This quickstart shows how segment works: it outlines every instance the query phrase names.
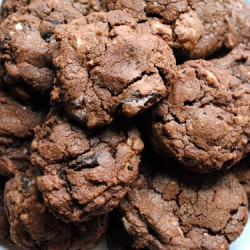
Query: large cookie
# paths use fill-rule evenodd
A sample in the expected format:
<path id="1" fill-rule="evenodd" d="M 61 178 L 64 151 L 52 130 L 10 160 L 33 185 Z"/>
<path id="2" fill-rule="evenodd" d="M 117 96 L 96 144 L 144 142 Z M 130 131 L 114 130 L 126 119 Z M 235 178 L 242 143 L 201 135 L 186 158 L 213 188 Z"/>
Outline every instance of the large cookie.
<path id="1" fill-rule="evenodd" d="M 156 250 L 169 249 L 205 249 L 209 250 L 220 249 L 228 249 L 230 243 L 240 236 L 247 222 L 248 212 L 246 192 L 233 174 L 225 173 L 201 175 L 188 172 L 182 172 L 178 165 L 172 162 L 165 163 L 151 160 L 151 162 L 141 162 L 146 164 L 146 168 L 135 183 L 126 197 L 121 203 L 119 207 L 124 228 L 133 240 L 133 247 L 140 249 L 145 247 Z M 148 169 L 154 169 L 152 172 Z M 154 170 L 158 168 L 158 172 Z"/>
<path id="2" fill-rule="evenodd" d="M 143 142 L 141 141 L 139 132 L 134 128 L 128 125 L 120 126 L 116 124 L 103 130 L 92 132 L 88 130 L 83 130 L 64 116 L 58 111 L 53 111 L 41 129 L 37 129 L 35 138 L 32 144 L 33 153 L 31 157 L 32 163 L 41 168 L 43 172 L 42 176 L 38 178 L 38 186 L 41 191 L 46 204 L 57 217 L 67 222 L 79 222 L 88 220 L 97 215 L 107 213 L 117 206 L 118 204 L 128 191 L 130 186 L 135 180 L 138 174 L 138 166 L 140 162 L 140 153 L 143 148 Z"/>
<path id="3" fill-rule="evenodd" d="M 189 61 L 179 67 L 178 74 L 178 79 L 174 85 L 168 96 L 154 111 L 152 125 L 152 138 L 153 146 L 157 152 L 167 158 L 169 154 L 178 160 L 192 171 L 205 172 L 215 171 L 221 168 L 229 168 L 242 159 L 250 150 L 249 140 L 250 136 L 250 88 L 249 84 L 250 78 L 250 52 L 248 48 L 244 46 L 240 46 L 223 58 L 211 61 L 198 60 L 196 61 Z"/>
<path id="4" fill-rule="evenodd" d="M 0 49 L 1 57 L 1 77 L 6 85 L 21 98 L 26 100 L 32 97 L 32 94 L 43 94 L 48 92 L 51 88 L 55 80 L 55 72 L 51 61 L 52 54 L 56 48 L 57 44 L 54 38 L 54 33 L 56 26 L 67 23 L 82 16 L 72 5 L 65 0 L 60 1 L 48 0 L 38 0 L 22 8 L 17 12 L 10 15 L 5 19 L 3 21 L 0 26 L 0 37 L 1 45 Z"/>
<path id="5" fill-rule="evenodd" d="M 33 138 L 33 128 L 37 125 L 42 122 L 45 117 L 45 113 L 35 109 L 30 106 L 21 104 L 13 99 L 6 93 L 0 89 L 0 174 L 8 178 L 12 176 L 18 171 L 23 171 L 29 167 L 30 147 L 31 142 Z"/>
<path id="6" fill-rule="evenodd" d="M 105 215 L 94 219 L 88 222 L 76 226 L 72 224 L 67 224 L 57 219 L 51 214 L 48 211 L 44 204 L 40 193 L 37 188 L 37 179 L 38 173 L 33 168 L 24 173 L 17 173 L 14 178 L 7 182 L 5 189 L 5 203 L 11 230 L 11 238 L 15 244 L 25 249 L 43 249 L 54 250 L 58 249 L 73 250 L 86 250 L 91 249 L 98 244 L 104 233 L 107 225 L 107 216 Z"/>
<path id="7" fill-rule="evenodd" d="M 103 0 L 108 10 L 125 10 L 134 16 L 138 21 L 142 22 L 149 21 L 153 30 L 164 36 L 167 34 L 167 41 L 176 51 L 179 58 L 183 57 L 183 54 L 192 59 L 204 58 L 219 50 L 224 46 L 231 48 L 235 46 L 240 42 L 250 41 L 250 8 L 241 0 L 230 0 L 220 1 L 214 0 L 210 1 L 184 0 L 162 0 L 158 1 L 152 0 Z"/>
<path id="8" fill-rule="evenodd" d="M 121 114 L 125 116 L 130 117 L 142 112 L 161 100 L 166 95 L 166 88 L 172 84 L 176 71 L 175 59 L 169 46 L 157 35 L 142 31 L 132 16 L 122 11 L 114 11 L 106 13 L 95 13 L 81 19 L 76 20 L 67 25 L 61 26 L 57 29 L 57 38 L 60 42 L 59 52 L 54 55 L 54 64 L 57 70 L 57 75 L 59 82 L 56 94 L 63 103 L 66 112 L 73 118 L 88 127 L 99 127 L 109 124 L 117 114 Z"/>

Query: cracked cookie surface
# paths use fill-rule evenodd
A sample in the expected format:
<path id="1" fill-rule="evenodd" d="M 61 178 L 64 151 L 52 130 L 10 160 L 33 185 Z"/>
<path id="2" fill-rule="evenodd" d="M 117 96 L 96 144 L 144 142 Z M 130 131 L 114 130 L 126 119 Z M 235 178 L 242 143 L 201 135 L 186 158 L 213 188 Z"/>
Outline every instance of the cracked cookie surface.
<path id="1" fill-rule="evenodd" d="M 45 117 L 45 113 L 34 109 L 30 106 L 21 104 L 13 99 L 6 93 L 0 89 L 0 174 L 8 178 L 12 177 L 17 171 L 23 171 L 29 167 L 30 147 L 31 142 L 33 137 L 33 128 L 42 122 Z"/>
<path id="2" fill-rule="evenodd" d="M 248 213 L 246 192 L 240 184 L 235 176 L 229 173 L 201 175 L 184 172 L 177 166 L 170 162 L 164 163 L 163 162 L 151 161 L 151 163 L 145 163 L 148 169 L 141 174 L 126 197 L 121 203 L 119 207 L 121 219 L 125 229 L 134 242 L 133 246 L 139 249 L 146 247 L 150 249 L 190 249 L 205 249 L 209 250 L 220 249 L 228 249 L 230 243 L 234 241 L 241 233 L 247 222 Z M 161 164 L 159 171 L 154 171 Z M 150 168 L 155 169 L 150 172 Z"/>
<path id="3" fill-rule="evenodd" d="M 123 127 L 116 124 L 101 131 L 92 132 L 87 130 L 83 130 L 77 125 L 71 122 L 59 112 L 55 110 L 49 117 L 41 129 L 37 129 L 35 138 L 32 144 L 32 152 L 31 160 L 34 165 L 40 166 L 43 172 L 42 176 L 38 178 L 38 185 L 43 195 L 46 204 L 57 217 L 67 222 L 74 222 L 85 221 L 97 215 L 106 213 L 112 210 L 118 204 L 128 191 L 130 186 L 138 176 L 138 166 L 140 162 L 140 153 L 143 148 L 143 143 L 140 138 L 140 134 L 135 128 L 124 125 Z"/>
<path id="4" fill-rule="evenodd" d="M 117 114 L 121 114 L 125 116 L 130 117 L 142 112 L 161 100 L 166 95 L 166 88 L 173 83 L 176 70 L 175 59 L 170 48 L 159 36 L 149 33 L 141 31 L 132 16 L 121 11 L 113 11 L 106 13 L 98 13 L 92 14 L 84 18 L 76 20 L 67 25 L 61 26 L 57 31 L 57 38 L 60 42 L 59 50 L 54 57 L 54 64 L 57 70 L 57 75 L 59 82 L 58 91 L 57 95 L 64 104 L 65 110 L 71 117 L 88 127 L 100 127 L 109 124 Z"/>
<path id="5" fill-rule="evenodd" d="M 166 41 L 176 50 L 176 55 L 181 58 L 184 55 L 192 59 L 204 58 L 212 54 L 224 46 L 231 48 L 242 42 L 250 40 L 249 17 L 249 7 L 241 0 L 236 1 L 232 0 L 218 1 L 214 0 L 210 1 L 184 0 L 163 0 L 159 1 L 149 0 L 103 0 L 108 10 L 121 9 L 126 11 L 131 14 L 140 22 L 153 21 L 152 28 L 160 33 L 165 32 L 172 34 Z"/>
<path id="6" fill-rule="evenodd" d="M 101 1 L 99 0 L 59 0 L 67 3 L 71 3 L 75 9 L 79 10 L 83 15 L 87 15 L 92 12 L 95 12 L 104 11 L 105 9 Z M 44 1 L 42 0 L 4 0 L 2 1 L 1 12 L 2 18 L 5 18 L 11 14 L 17 12 L 20 8 L 28 5 L 36 1 Z"/>
<path id="7" fill-rule="evenodd" d="M 153 113 L 152 130 L 152 139 L 153 147 L 163 156 L 167 157 L 171 155 L 192 171 L 205 172 L 215 171 L 221 168 L 229 168 L 242 159 L 250 150 L 249 140 L 250 138 L 250 90 L 249 83 L 250 77 L 249 73 L 250 69 L 250 52 L 248 48 L 244 46 L 240 46 L 223 58 L 211 61 L 198 60 L 196 61 L 190 61 L 179 67 L 178 74 L 178 79 L 170 92 L 169 96 L 159 105 L 155 109 Z"/>
<path id="8" fill-rule="evenodd" d="M 88 222 L 76 226 L 72 224 L 67 224 L 57 219 L 51 214 L 48 211 L 43 202 L 42 197 L 37 188 L 37 177 L 39 174 L 35 169 L 31 169 L 24 173 L 17 173 L 13 179 L 6 183 L 5 192 L 5 204 L 10 224 L 11 239 L 20 247 L 27 249 L 44 249 L 53 250 L 57 249 L 74 250 L 80 250 L 91 249 L 97 245 L 102 237 L 107 226 L 107 217 L 106 215 L 98 217 Z"/>
<path id="9" fill-rule="evenodd" d="M 52 62 L 52 55 L 57 46 L 57 43 L 54 38 L 54 33 L 56 26 L 67 23 L 76 18 L 82 17 L 81 13 L 76 10 L 71 4 L 63 1 L 44 0 L 46 1 L 35 1 L 27 6 L 22 8 L 17 12 L 10 15 L 1 23 L 0 30 L 0 36 L 1 46 L 0 50 L 1 56 L 1 77 L 5 85 L 11 89 L 21 98 L 25 100 L 32 98 L 32 94 L 43 94 L 48 92 L 51 88 L 55 80 L 55 74 Z"/>

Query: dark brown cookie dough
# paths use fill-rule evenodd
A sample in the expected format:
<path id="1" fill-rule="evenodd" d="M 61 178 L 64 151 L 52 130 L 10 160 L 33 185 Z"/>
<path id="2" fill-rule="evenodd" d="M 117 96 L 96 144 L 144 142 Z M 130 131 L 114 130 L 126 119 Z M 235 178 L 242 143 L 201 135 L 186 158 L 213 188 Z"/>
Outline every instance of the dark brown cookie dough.
<path id="1" fill-rule="evenodd" d="M 0 239 L 4 240 L 9 239 L 9 225 L 6 214 L 4 208 L 4 199 L 3 195 L 4 189 L 5 181 L 4 181 L 2 176 L 0 176 Z"/>
<path id="2" fill-rule="evenodd" d="M 138 166 L 140 162 L 140 153 L 143 148 L 143 143 L 140 138 L 140 134 L 136 129 L 124 124 L 124 128 L 116 124 L 101 131 L 91 132 L 87 130 L 83 130 L 78 126 L 70 121 L 59 112 L 53 112 L 41 129 L 37 129 L 35 138 L 32 144 L 33 153 L 31 159 L 33 164 L 41 167 L 43 174 L 38 180 L 38 185 L 43 195 L 46 204 L 57 217 L 67 222 L 79 222 L 88 220 L 97 215 L 106 213 L 110 211 L 116 206 L 129 190 L 129 186 L 134 182 L 138 174 Z"/>
<path id="3" fill-rule="evenodd" d="M 123 225 L 117 214 L 117 211 L 113 211 L 109 216 L 109 227 L 107 228 L 106 235 L 106 239 L 108 247 L 109 250 L 134 250 L 136 249 L 132 247 L 133 241 L 128 235 L 124 228 L 123 229 Z"/>
<path id="4" fill-rule="evenodd" d="M 163 0 L 159 1 L 151 0 L 103 0 L 107 9 L 110 10 L 121 9 L 126 11 L 133 15 L 138 21 L 142 22 L 149 21 L 152 29 L 162 35 L 167 34 L 167 42 L 176 50 L 176 54 L 180 57 L 186 56 L 192 59 L 204 58 L 212 54 L 216 51 L 220 49 L 225 45 L 231 48 L 243 41 L 250 40 L 249 17 L 249 8 L 242 0 L 230 0 L 220 1 L 214 0 L 210 1 L 184 0 Z"/>
<path id="5" fill-rule="evenodd" d="M 88 222 L 75 226 L 72 224 L 67 224 L 57 219 L 51 214 L 48 211 L 44 204 L 40 193 L 37 188 L 37 179 L 38 173 L 33 168 L 24 173 L 17 173 L 14 178 L 7 182 L 5 189 L 5 204 L 11 229 L 11 239 L 19 246 L 25 249 L 43 249 L 54 250 L 58 249 L 73 250 L 86 250 L 91 249 L 98 244 L 104 233 L 107 225 L 107 216 L 105 215 L 94 219 Z"/>
<path id="6" fill-rule="evenodd" d="M 164 97 L 166 93 L 166 88 L 173 82 L 176 71 L 175 59 L 171 49 L 160 37 L 149 32 L 141 32 L 132 16 L 121 11 L 113 11 L 108 13 L 95 13 L 81 19 L 76 20 L 67 25 L 61 26 L 57 31 L 57 37 L 60 41 L 60 46 L 59 51 L 54 58 L 54 63 L 57 69 L 57 75 L 60 82 L 57 95 L 61 98 L 67 113 L 72 117 L 88 127 L 99 127 L 111 123 L 115 115 L 119 113 L 125 116 L 130 117 L 142 112 L 156 103 Z"/>
<path id="7" fill-rule="evenodd" d="M 8 178 L 14 175 L 15 171 L 22 171 L 28 168 L 30 164 L 29 162 L 30 152 L 30 146 L 33 136 L 33 128 L 44 120 L 45 116 L 45 113 L 34 109 L 30 106 L 21 104 L 13 99 L 6 93 L 0 89 L 0 174 Z"/>
<path id="8" fill-rule="evenodd" d="M 29 99 L 31 95 L 36 93 L 43 94 L 49 90 L 54 82 L 55 74 L 51 60 L 52 54 L 57 46 L 54 36 L 55 27 L 61 24 L 67 23 L 76 18 L 82 17 L 81 13 L 76 10 L 71 4 L 64 0 L 60 1 L 48 0 L 37 0 L 27 6 L 22 8 L 17 12 L 8 16 L 2 23 L 0 27 L 0 37 L 1 45 L 0 49 L 1 57 L 1 77 L 7 87 L 11 88 L 13 92 L 15 91 L 17 95 L 24 99 Z"/>
<path id="9" fill-rule="evenodd" d="M 242 184 L 246 191 L 248 195 L 249 198 L 250 196 L 250 157 L 248 156 L 237 164 L 236 165 L 233 169 L 232 167 L 232 171 L 236 176 L 241 184 Z"/>
<path id="10" fill-rule="evenodd" d="M 155 161 L 146 167 L 156 168 L 160 166 L 160 170 L 149 174 L 148 170 L 141 174 L 126 197 L 121 203 L 119 207 L 121 214 L 121 219 L 126 230 L 134 242 L 133 246 L 139 249 L 146 247 L 156 250 L 171 249 L 198 249 L 214 250 L 217 249 L 228 249 L 230 243 L 240 236 L 247 222 L 248 213 L 246 192 L 240 184 L 235 176 L 229 173 L 200 175 L 187 172 L 182 172 L 179 167 L 170 162 L 163 164 Z"/>
<path id="11" fill-rule="evenodd" d="M 249 83 L 250 77 L 249 73 L 250 69 L 250 51 L 246 48 L 242 50 L 240 46 L 227 56 L 221 59 L 212 61 L 196 60 L 198 61 L 190 61 L 179 67 L 178 78 L 169 95 L 161 104 L 156 107 L 153 113 L 152 130 L 152 140 L 155 151 L 167 158 L 169 154 L 178 160 L 192 171 L 205 172 L 215 171 L 221 168 L 229 168 L 242 159 L 250 150 L 250 90 Z"/>

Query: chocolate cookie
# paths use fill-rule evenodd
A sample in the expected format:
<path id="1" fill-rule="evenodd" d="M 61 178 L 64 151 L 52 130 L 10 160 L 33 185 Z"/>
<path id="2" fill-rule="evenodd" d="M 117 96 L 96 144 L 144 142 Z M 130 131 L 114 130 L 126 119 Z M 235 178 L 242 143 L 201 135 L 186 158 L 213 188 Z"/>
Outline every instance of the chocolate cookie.
<path id="1" fill-rule="evenodd" d="M 106 213 L 110 211 L 116 206 L 129 190 L 129 186 L 134 182 L 138 174 L 138 166 L 140 162 L 140 153 L 143 148 L 143 143 L 140 138 L 140 134 L 136 129 L 124 124 L 124 128 L 116 124 L 101 131 L 92 132 L 80 129 L 77 125 L 71 122 L 58 111 L 53 111 L 41 129 L 37 129 L 35 138 L 32 144 L 33 153 L 31 159 L 34 165 L 41 167 L 43 171 L 43 175 L 38 178 L 38 186 L 42 193 L 46 204 L 57 217 L 67 222 L 79 222 L 88 220 L 97 215 Z"/>
<path id="2" fill-rule="evenodd" d="M 110 10 L 121 9 L 126 11 L 133 15 L 139 21 L 149 21 L 153 29 L 163 35 L 167 34 L 167 41 L 176 51 L 177 57 L 183 57 L 183 54 L 192 59 L 204 58 L 212 54 L 226 45 L 231 48 L 241 42 L 245 41 L 245 38 L 250 41 L 249 16 L 246 12 L 250 13 L 248 6 L 241 0 L 210 1 L 166 0 L 157 1 L 153 0 L 103 0 L 107 9 Z"/>
<path id="3" fill-rule="evenodd" d="M 30 147 L 31 141 L 33 137 L 33 128 L 37 125 L 42 122 L 45 117 L 45 113 L 34 109 L 30 106 L 19 103 L 13 99 L 6 93 L 0 89 L 0 174 L 4 176 L 9 178 L 14 175 L 15 171 L 23 171 L 29 167 Z"/>
<path id="4" fill-rule="evenodd" d="M 2 176 L 0 176 L 0 239 L 5 240 L 9 238 L 9 225 L 6 214 L 4 208 L 4 200 L 3 196 L 4 186 L 5 184 L 3 180 Z"/>
<path id="5" fill-rule="evenodd" d="M 12 91 L 25 100 L 31 98 L 30 95 L 38 93 L 39 94 L 44 94 L 49 90 L 54 82 L 55 72 L 51 61 L 52 54 L 57 46 L 57 44 L 54 38 L 54 31 L 56 26 L 67 23 L 76 18 L 82 17 L 81 13 L 76 10 L 72 5 L 65 0 L 60 1 L 46 0 L 43 1 L 37 0 L 27 6 L 22 8 L 17 12 L 8 16 L 2 23 L 0 26 L 0 37 L 1 45 L 0 49 L 1 57 L 1 77 L 4 81 L 5 85 L 12 89 Z"/>
<path id="6" fill-rule="evenodd" d="M 37 179 L 38 173 L 33 168 L 24 173 L 17 173 L 14 178 L 7 182 L 5 189 L 5 204 L 11 229 L 11 239 L 19 246 L 25 249 L 49 249 L 53 250 L 57 249 L 74 250 L 81 250 L 91 249 L 98 244 L 104 233 L 107 225 L 107 215 L 97 217 L 91 221 L 76 226 L 72 224 L 66 224 L 59 220 L 49 213 L 43 202 L 41 195 L 37 188 Z"/>
<path id="7" fill-rule="evenodd" d="M 249 83 L 250 77 L 249 73 L 250 69 L 250 51 L 245 47 L 238 47 L 227 56 L 219 60 L 207 61 L 202 60 L 190 61 L 179 67 L 178 74 L 178 78 L 167 98 L 154 109 L 152 125 L 152 138 L 153 146 L 158 153 L 167 158 L 169 154 L 178 160 L 192 171 L 205 172 L 215 171 L 221 168 L 228 168 L 234 165 L 250 151 L 250 146 L 249 142 L 250 136 L 250 88 Z"/>
<path id="8" fill-rule="evenodd" d="M 232 171 L 236 176 L 241 184 L 242 184 L 246 191 L 248 195 L 249 198 L 250 196 L 250 157 L 247 157 L 241 161 L 237 164 L 236 165 L 232 170 Z"/>
<path id="9" fill-rule="evenodd" d="M 109 124 L 118 113 L 128 117 L 131 117 L 146 110 L 164 97 L 166 93 L 166 89 L 174 80 L 176 67 L 175 60 L 171 49 L 158 35 L 154 35 L 149 32 L 142 32 L 131 15 L 121 11 L 113 11 L 106 13 L 95 13 L 81 19 L 76 20 L 67 25 L 60 26 L 57 32 L 57 37 L 60 41 L 60 47 L 54 58 L 54 63 L 57 69 L 57 76 L 60 82 L 57 95 L 61 98 L 67 113 L 73 118 L 88 127 L 99 127 Z"/>
<path id="10" fill-rule="evenodd" d="M 151 172 L 148 170 L 141 174 L 126 197 L 121 203 L 119 207 L 121 214 L 121 219 L 126 230 L 133 240 L 133 247 L 140 249 L 145 247 L 156 250 L 159 249 L 205 249 L 209 250 L 220 249 L 228 249 L 230 243 L 240 236 L 247 222 L 248 213 L 246 192 L 240 184 L 234 175 L 229 173 L 200 175 L 181 171 L 174 163 L 169 162 L 164 164 L 155 161 L 146 166 L 154 169 L 160 167 L 159 171 Z"/>

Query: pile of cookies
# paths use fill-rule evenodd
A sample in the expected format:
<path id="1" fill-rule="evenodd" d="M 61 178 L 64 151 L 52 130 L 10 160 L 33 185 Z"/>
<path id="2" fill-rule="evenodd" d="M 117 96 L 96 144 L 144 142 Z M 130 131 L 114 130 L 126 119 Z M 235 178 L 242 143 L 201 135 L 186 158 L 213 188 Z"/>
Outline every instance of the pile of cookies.
<path id="1" fill-rule="evenodd" d="M 229 245 L 241 235 L 248 218 L 248 197 L 250 191 L 250 8 L 241 0 L 38 0 L 4 0 L 2 4 L 0 32 L 0 237 L 24 249 L 73 250 L 86 250 L 94 248 L 105 235 L 110 250 L 129 249 L 178 250 L 204 249 L 209 250 L 228 249 Z"/>

